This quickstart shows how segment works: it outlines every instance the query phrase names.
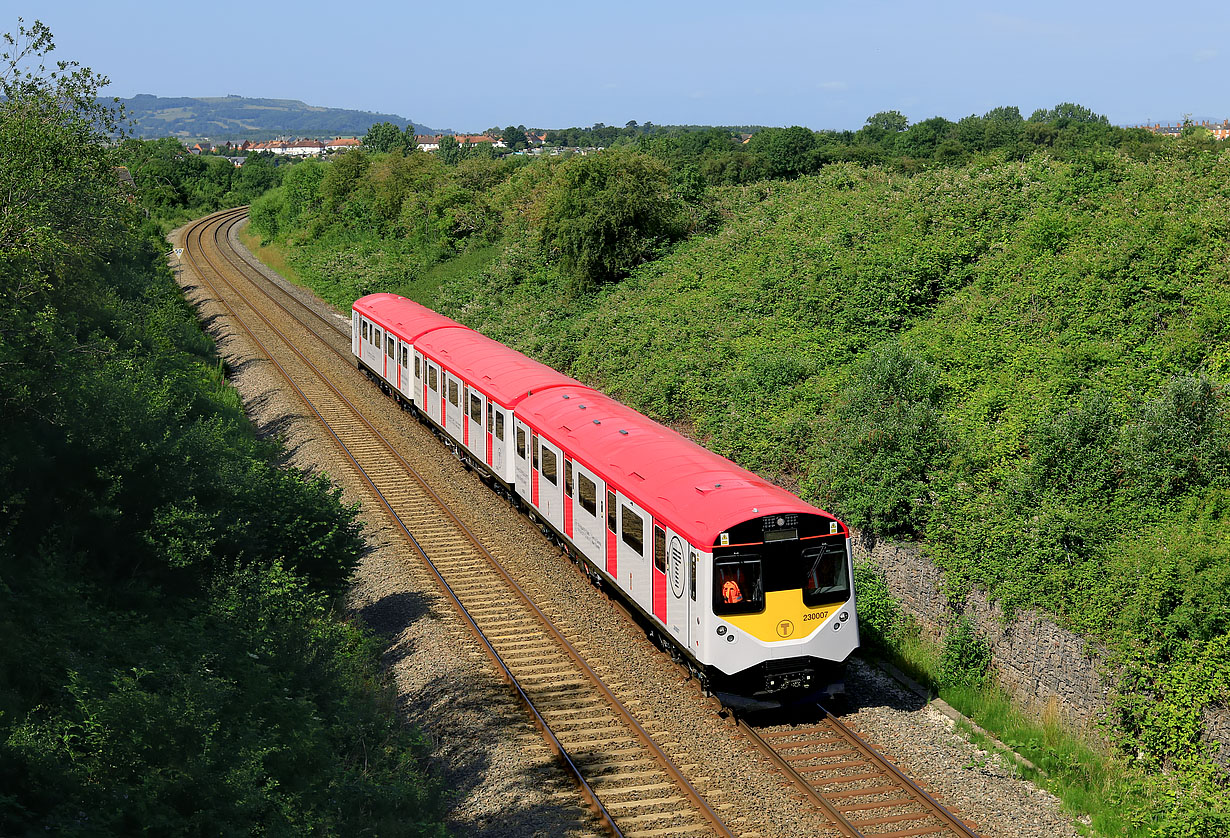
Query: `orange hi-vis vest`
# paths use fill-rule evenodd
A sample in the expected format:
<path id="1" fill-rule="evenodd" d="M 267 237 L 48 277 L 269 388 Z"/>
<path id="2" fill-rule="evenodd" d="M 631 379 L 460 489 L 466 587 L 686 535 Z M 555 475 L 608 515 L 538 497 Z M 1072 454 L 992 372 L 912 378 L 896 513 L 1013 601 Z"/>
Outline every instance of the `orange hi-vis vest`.
<path id="1" fill-rule="evenodd" d="M 743 599 L 738 585 L 735 581 L 731 580 L 724 583 L 722 590 L 723 599 L 725 603 L 730 604 L 741 602 Z"/>

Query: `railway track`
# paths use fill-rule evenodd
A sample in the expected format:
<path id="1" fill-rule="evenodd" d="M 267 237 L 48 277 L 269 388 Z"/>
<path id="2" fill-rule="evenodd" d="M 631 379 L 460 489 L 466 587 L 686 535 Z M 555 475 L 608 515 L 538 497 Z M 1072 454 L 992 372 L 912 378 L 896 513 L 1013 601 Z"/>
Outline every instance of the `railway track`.
<path id="1" fill-rule="evenodd" d="M 243 260 L 226 242 L 233 226 L 247 215 L 242 209 L 217 214 L 185 228 L 185 260 L 263 355 L 271 360 L 349 461 L 359 482 L 366 486 L 368 514 L 381 509 L 430 569 L 497 669 L 501 672 L 602 823 L 615 835 L 653 836 L 732 833 L 697 789 L 705 779 L 688 778 L 594 672 L 576 649 L 430 485 L 398 452 L 398 446 L 372 426 L 357 405 L 371 403 L 371 387 L 357 374 L 350 356 L 349 323 L 345 319 L 323 315 L 261 269 Z M 761 727 L 740 723 L 755 747 L 768 757 L 816 813 L 815 822 L 847 836 L 975 836 L 974 832 L 836 719 L 825 714 L 802 724 Z M 691 772 L 704 766 L 683 766 Z"/>
<path id="2" fill-rule="evenodd" d="M 938 838 L 979 838 L 973 827 L 951 812 L 849 727 L 823 708 L 816 706 L 817 717 L 799 724 L 758 726 L 740 718 L 739 725 L 758 749 L 776 764 L 790 780 L 849 837 L 872 836 L 879 838 L 910 838 L 914 836 L 934 836 Z"/>
<path id="3" fill-rule="evenodd" d="M 546 616 L 416 470 L 398 453 L 397 447 L 369 422 L 358 406 L 371 394 L 349 360 L 349 335 L 236 257 L 224 243 L 232 227 L 247 215 L 242 209 L 216 214 L 186 227 L 184 260 L 263 355 L 272 362 L 351 463 L 370 500 L 367 510 L 383 509 L 429 567 L 494 664 L 507 679 L 603 824 L 614 834 L 650 838 L 658 836 L 732 834 L 698 790 Z"/>

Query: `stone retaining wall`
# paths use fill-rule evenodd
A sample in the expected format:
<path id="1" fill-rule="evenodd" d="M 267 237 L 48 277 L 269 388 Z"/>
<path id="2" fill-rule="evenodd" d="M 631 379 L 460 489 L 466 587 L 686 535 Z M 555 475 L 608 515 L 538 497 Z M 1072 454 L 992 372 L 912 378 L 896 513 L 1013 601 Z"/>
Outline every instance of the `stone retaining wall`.
<path id="1" fill-rule="evenodd" d="M 944 574 L 916 547 L 855 536 L 854 549 L 855 558 L 867 558 L 884 573 L 891 594 L 902 602 L 904 609 L 918 619 L 924 629 L 938 637 L 963 613 L 990 643 L 998 681 L 1020 701 L 1040 715 L 1057 714 L 1068 723 L 1080 727 L 1088 726 L 1106 712 L 1110 687 L 1101 650 L 1036 611 L 1021 612 L 1005 625 L 1000 605 L 989 602 L 981 591 L 970 592 L 960 611 L 952 609 L 944 592 Z"/>

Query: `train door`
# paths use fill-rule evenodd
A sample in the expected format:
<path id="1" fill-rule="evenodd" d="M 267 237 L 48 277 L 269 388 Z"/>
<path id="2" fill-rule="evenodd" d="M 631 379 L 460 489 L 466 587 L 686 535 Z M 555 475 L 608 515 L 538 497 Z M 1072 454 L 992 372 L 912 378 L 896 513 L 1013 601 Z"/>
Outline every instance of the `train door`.
<path id="1" fill-rule="evenodd" d="M 412 399 L 414 390 L 414 383 L 410 373 L 410 358 L 412 351 L 409 344 L 399 341 L 399 358 L 398 389 L 408 399 Z"/>
<path id="2" fill-rule="evenodd" d="M 352 354 L 357 357 L 361 357 L 361 343 L 362 331 L 360 314 L 356 311 L 352 310 Z"/>
<path id="3" fill-rule="evenodd" d="M 563 533 L 571 542 L 574 532 L 574 515 L 575 487 L 574 464 L 571 459 L 565 456 L 564 462 L 562 510 L 563 522 Z"/>
<path id="4" fill-rule="evenodd" d="M 468 407 L 467 420 L 467 426 L 465 432 L 465 443 L 467 447 L 474 455 L 474 459 L 485 462 L 487 445 L 486 443 L 487 435 L 484 428 L 485 405 L 486 399 L 479 391 L 468 388 L 467 403 Z"/>
<path id="5" fill-rule="evenodd" d="M 455 439 L 461 441 L 464 436 L 464 411 L 462 407 L 462 392 L 463 386 L 460 379 L 445 369 L 443 377 L 446 388 L 445 399 L 442 408 L 444 415 L 442 423 L 449 434 Z"/>
<path id="6" fill-rule="evenodd" d="M 689 641 L 689 591 L 688 546 L 680 536 L 661 526 L 654 525 L 654 557 L 653 586 L 654 616 L 661 620 L 673 637 L 682 644 L 687 645 Z"/>
<path id="7" fill-rule="evenodd" d="M 413 379 L 412 394 L 413 400 L 421 410 L 426 410 L 427 398 L 423 356 L 416 349 L 413 353 L 414 357 Z"/>
<path id="8" fill-rule="evenodd" d="M 545 439 L 538 437 L 539 454 L 537 463 L 539 479 L 537 506 L 545 519 L 558 531 L 564 531 L 563 505 L 564 459 L 562 450 Z"/>
<path id="9" fill-rule="evenodd" d="M 505 481 L 512 482 L 513 478 L 513 473 L 509 467 L 508 442 L 506 438 L 506 428 L 512 428 L 508 418 L 510 414 L 503 408 L 488 400 L 489 416 L 492 420 L 488 426 L 489 462 L 497 475 Z"/>
<path id="10" fill-rule="evenodd" d="M 574 461 L 573 470 L 575 481 L 572 520 L 572 540 L 582 554 L 597 567 L 606 567 L 605 546 L 606 542 L 605 519 L 605 485 L 582 464 Z"/>
<path id="11" fill-rule="evenodd" d="M 387 381 L 396 389 L 400 389 L 400 383 L 398 377 L 399 370 L 396 357 L 396 339 L 393 334 L 386 332 L 385 339 L 385 354 L 384 375 Z"/>
<path id="12" fill-rule="evenodd" d="M 427 372 L 427 377 L 424 389 L 427 415 L 438 425 L 441 421 L 441 407 L 442 399 L 440 395 L 441 384 L 439 367 L 428 359 L 424 359 Z"/>
<path id="13" fill-rule="evenodd" d="M 531 469 L 529 452 L 531 431 L 527 425 L 519 420 L 515 420 L 514 473 L 514 481 L 517 494 L 527 501 L 531 501 Z"/>
<path id="14" fill-rule="evenodd" d="M 648 539 L 648 530 L 650 518 L 643 509 L 620 493 L 616 493 L 618 508 L 617 524 L 619 537 L 616 546 L 620 586 L 646 611 L 651 611 L 651 581 L 648 554 L 651 544 Z"/>
<path id="15" fill-rule="evenodd" d="M 618 505 L 615 493 L 608 489 L 605 494 L 605 521 L 606 529 L 604 541 L 605 545 L 605 567 L 610 576 L 619 582 L 618 569 Z"/>

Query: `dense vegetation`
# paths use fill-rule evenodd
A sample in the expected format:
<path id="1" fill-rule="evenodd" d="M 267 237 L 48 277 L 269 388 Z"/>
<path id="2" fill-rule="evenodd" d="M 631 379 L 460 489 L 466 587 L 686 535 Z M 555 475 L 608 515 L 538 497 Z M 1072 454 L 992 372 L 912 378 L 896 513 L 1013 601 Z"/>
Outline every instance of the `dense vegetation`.
<path id="1" fill-rule="evenodd" d="M 334 602 L 356 564 L 360 545 L 355 509 L 344 507 L 326 481 L 277 466 L 280 450 L 254 437 L 216 355 L 164 265 L 162 232 L 139 216 L 115 170 L 120 157 L 107 141 L 113 114 L 94 103 L 99 77 L 70 63 L 55 73 L 30 65 L 53 48 L 47 28 L 38 23 L 10 38 L 0 86 L 0 362 L 5 384 L 0 397 L 0 822 L 3 835 L 204 834 L 215 835 L 442 834 L 439 793 L 418 765 L 424 751 L 418 736 L 399 721 L 378 675 L 378 643 L 334 611 Z"/>
<path id="2" fill-rule="evenodd" d="M 298 272 L 340 306 L 376 289 L 403 292 L 601 388 L 882 536 L 920 539 L 948 574 L 955 604 L 972 583 L 983 586 L 1009 608 L 1042 607 L 1110 648 L 1123 676 L 1110 731 L 1137 766 L 1174 769 L 1173 812 L 1136 812 L 1160 834 L 1218 834 L 1228 802 L 1200 738 L 1202 708 L 1230 699 L 1230 547 L 1230 440 L 1225 383 L 1230 373 L 1230 151 L 1195 132 L 1176 140 L 1118 128 L 1080 106 L 1062 105 L 1024 119 L 1011 107 L 952 123 L 937 119 L 909 127 L 897 114 L 877 114 L 849 138 L 785 128 L 758 132 L 741 148 L 726 131 L 645 132 L 600 154 L 528 163 L 520 158 L 447 160 L 419 152 L 349 153 L 334 163 L 295 166 L 283 186 L 253 204 L 253 230 L 285 248 Z M 957 659 L 976 658 L 977 638 L 965 638 Z"/>

